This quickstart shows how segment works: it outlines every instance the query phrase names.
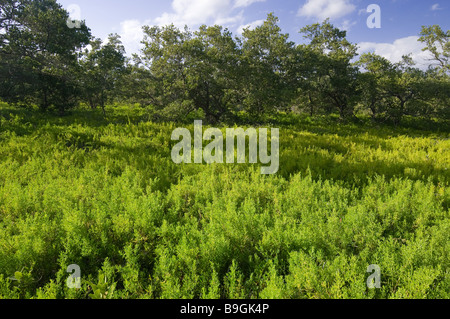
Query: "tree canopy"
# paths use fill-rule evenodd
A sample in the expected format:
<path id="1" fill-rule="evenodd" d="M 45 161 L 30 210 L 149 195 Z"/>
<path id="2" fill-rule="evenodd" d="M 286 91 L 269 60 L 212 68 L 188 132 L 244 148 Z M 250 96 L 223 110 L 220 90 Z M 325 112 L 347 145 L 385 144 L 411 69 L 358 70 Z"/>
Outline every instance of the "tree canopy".
<path id="1" fill-rule="evenodd" d="M 394 63 L 373 53 L 357 54 L 358 46 L 348 41 L 346 32 L 333 26 L 329 20 L 304 27 L 300 31 L 306 40 L 306 44 L 297 44 L 289 40 L 289 35 L 282 32 L 278 18 L 270 12 L 263 24 L 253 29 L 246 28 L 239 38 L 221 26 L 200 26 L 198 30 L 180 29 L 173 25 L 161 26 L 144 26 L 143 50 L 131 59 L 127 55 L 118 35 L 112 33 L 106 41 L 93 37 L 84 22 L 74 29 L 67 26 L 68 14 L 55 0 L 1 0 L 0 5 L 0 99 L 13 104 L 38 107 L 43 110 L 54 109 L 63 112 L 84 103 L 93 108 L 101 107 L 105 113 L 105 106 L 115 101 L 137 103 L 149 109 L 154 118 L 181 120 L 193 114 L 212 123 L 234 118 L 244 113 L 254 121 L 265 115 L 280 112 L 307 111 L 310 115 L 336 113 L 343 119 L 363 113 L 370 115 L 375 120 L 387 120 L 398 124 L 405 115 L 429 117 L 449 117 L 450 31 L 443 31 L 438 25 L 422 27 L 420 40 L 434 62 L 428 70 L 418 69 L 407 55 L 400 63 Z"/>

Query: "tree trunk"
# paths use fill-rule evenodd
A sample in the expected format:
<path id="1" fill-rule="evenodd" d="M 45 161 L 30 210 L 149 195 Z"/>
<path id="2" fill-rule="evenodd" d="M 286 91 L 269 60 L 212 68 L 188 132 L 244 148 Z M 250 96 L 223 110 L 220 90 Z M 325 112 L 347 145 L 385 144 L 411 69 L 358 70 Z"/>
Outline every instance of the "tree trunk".
<path id="1" fill-rule="evenodd" d="M 339 108 L 340 114 L 340 118 L 343 119 L 345 118 L 345 112 L 346 106 L 344 105 L 340 105 L 338 106 Z"/>
<path id="2" fill-rule="evenodd" d="M 40 106 L 41 110 L 47 110 L 48 108 L 48 98 L 47 89 L 48 88 L 44 87 L 43 92 L 43 102 Z"/>
<path id="3" fill-rule="evenodd" d="M 104 118 L 105 116 L 106 118 L 105 104 L 104 97 L 104 93 L 102 90 L 101 97 L 101 106 Z"/>
<path id="4" fill-rule="evenodd" d="M 308 93 L 310 105 L 310 116 L 313 117 L 314 113 L 314 108 L 313 101 L 311 95 L 311 93 Z"/>

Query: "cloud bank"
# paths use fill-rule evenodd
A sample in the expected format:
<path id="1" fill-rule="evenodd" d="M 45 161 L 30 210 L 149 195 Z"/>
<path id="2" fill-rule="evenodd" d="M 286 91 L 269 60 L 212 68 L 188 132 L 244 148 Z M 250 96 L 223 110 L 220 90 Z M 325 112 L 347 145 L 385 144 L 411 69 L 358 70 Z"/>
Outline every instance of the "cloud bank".
<path id="1" fill-rule="evenodd" d="M 408 36 L 410 37 L 401 38 L 396 40 L 392 43 L 384 43 L 366 42 L 362 42 L 358 44 L 359 48 L 358 53 L 361 54 L 367 52 L 373 52 L 389 60 L 394 63 L 402 61 L 402 56 L 405 55 L 412 54 L 411 56 L 416 63 L 416 67 L 420 68 L 425 70 L 431 64 L 430 59 L 431 57 L 429 52 L 424 52 L 423 49 L 425 45 L 417 40 L 420 38 L 417 36 Z"/>
<path id="2" fill-rule="evenodd" d="M 264 2 L 267 0 L 172 0 L 171 5 L 171 11 L 163 13 L 158 17 L 144 21 L 134 20 L 126 20 L 121 23 L 119 33 L 121 37 L 128 54 L 138 53 L 141 47 L 140 42 L 143 38 L 142 26 L 147 25 L 154 25 L 161 26 L 173 24 L 177 27 L 182 28 L 186 25 L 193 28 L 203 24 L 212 25 L 223 25 L 234 29 L 239 35 L 246 26 L 252 28 L 262 24 L 263 20 L 259 20 L 248 23 L 245 22 L 244 13 L 245 9 L 256 3 Z"/>
<path id="3" fill-rule="evenodd" d="M 352 13 L 356 10 L 356 6 L 352 4 L 350 0 L 308 0 L 299 10 L 297 14 L 299 16 L 316 19 L 322 21 L 326 19 L 326 18 L 335 19 L 341 18 L 347 15 Z"/>

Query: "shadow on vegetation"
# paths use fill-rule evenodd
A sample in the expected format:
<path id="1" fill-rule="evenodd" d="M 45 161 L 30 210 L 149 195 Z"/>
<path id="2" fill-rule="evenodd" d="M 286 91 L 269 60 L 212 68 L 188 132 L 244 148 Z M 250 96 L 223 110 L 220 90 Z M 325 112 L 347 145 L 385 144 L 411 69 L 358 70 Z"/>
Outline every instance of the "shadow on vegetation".
<path id="1" fill-rule="evenodd" d="M 422 160 L 401 163 L 393 161 L 363 157 L 358 155 L 379 149 L 383 152 L 395 151 L 394 146 L 385 139 L 401 136 L 429 137 L 439 139 L 448 139 L 447 123 L 443 121 L 435 125 L 433 130 L 429 130 L 430 123 L 426 122 L 422 125 L 426 130 L 411 129 L 407 127 L 380 126 L 368 120 L 363 124 L 356 124 L 352 122 L 341 122 L 338 118 L 328 117 L 320 117 L 314 118 L 295 115 L 282 115 L 259 124 L 263 126 L 279 127 L 286 135 L 281 137 L 280 169 L 278 174 L 288 180 L 294 174 L 310 171 L 314 179 L 330 179 L 341 182 L 348 186 L 365 184 L 371 178 L 377 175 L 383 175 L 388 179 L 399 177 L 405 177 L 415 180 L 431 180 L 436 183 L 449 183 L 450 177 L 447 170 L 435 167 L 432 161 Z M 9 107 L 0 107 L 0 118 L 2 125 L 0 129 L 0 141 L 5 138 L 2 133 L 9 132 L 21 137 L 33 135 L 46 138 L 59 147 L 82 151 L 96 157 L 97 165 L 104 165 L 108 162 L 111 167 L 110 174 L 119 175 L 127 165 L 132 166 L 144 173 L 146 178 L 160 178 L 161 190 L 166 189 L 183 175 L 181 167 L 171 163 L 170 146 L 170 131 L 159 131 L 160 136 L 154 136 L 158 131 L 157 123 L 152 124 L 146 120 L 145 114 L 142 108 L 131 109 L 125 108 L 109 109 L 105 118 L 100 110 L 78 109 L 63 117 L 48 113 L 44 114 L 28 110 Z M 355 145 L 359 148 L 357 155 L 351 154 L 354 150 L 348 145 Z M 141 126 L 137 127 L 141 122 L 146 131 L 142 132 Z M 418 127 L 417 122 L 412 121 L 414 127 Z M 80 162 L 85 164 L 85 158 Z"/>

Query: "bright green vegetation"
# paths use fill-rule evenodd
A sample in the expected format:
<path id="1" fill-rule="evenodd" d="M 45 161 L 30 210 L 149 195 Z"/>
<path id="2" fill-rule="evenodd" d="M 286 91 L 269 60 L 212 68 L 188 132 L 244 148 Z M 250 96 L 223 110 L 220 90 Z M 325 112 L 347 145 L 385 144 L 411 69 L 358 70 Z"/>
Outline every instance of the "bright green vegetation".
<path id="1" fill-rule="evenodd" d="M 107 120 L 98 111 L 79 109 L 64 117 L 29 112 L 3 105 L 0 111 L 0 297 L 5 298 L 412 298 L 450 298 L 450 248 L 449 129 L 442 122 L 429 125 L 433 130 L 380 126 L 345 123 L 329 118 L 308 118 L 289 115 L 276 125 L 280 128 L 280 171 L 276 176 L 259 175 L 259 165 L 176 165 L 172 163 L 170 135 L 176 124 L 150 123 L 141 109 L 123 108 L 107 109 Z M 82 289 L 70 289 L 66 287 L 67 267 L 70 263 L 81 266 Z M 381 266 L 382 289 L 367 289 L 367 267 L 372 264 Z"/>
<path id="2" fill-rule="evenodd" d="M 83 22 L 78 29 L 67 27 L 68 13 L 56 0 L 0 0 L 0 100 L 9 104 L 0 104 L 0 298 L 450 298 L 449 252 L 450 110 L 450 32 L 437 25 L 422 27 L 419 40 L 437 64 L 425 71 L 416 67 L 410 55 L 395 63 L 373 53 L 359 55 L 356 44 L 348 42 L 346 33 L 326 20 L 300 29 L 306 44 L 293 43 L 278 25 L 279 19 L 270 13 L 262 25 L 236 36 L 222 26 L 201 26 L 195 30 L 164 26 L 143 26 L 143 50 L 130 60 L 118 35 L 98 40 Z M 205 127 L 258 126 L 280 128 L 280 170 L 273 177 L 260 175 L 260 165 L 175 165 L 171 158 L 171 131 L 180 126 L 192 128 L 194 119 L 203 119 Z M 74 264 L 81 267 L 82 288 L 67 288 L 67 266 Z M 368 265 L 380 265 L 382 288 L 367 289 Z M 140 107 L 107 107 L 113 105 L 139 104 Z"/>

